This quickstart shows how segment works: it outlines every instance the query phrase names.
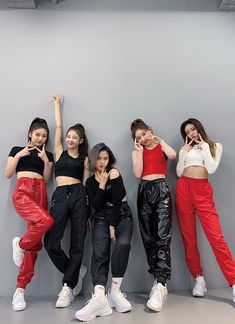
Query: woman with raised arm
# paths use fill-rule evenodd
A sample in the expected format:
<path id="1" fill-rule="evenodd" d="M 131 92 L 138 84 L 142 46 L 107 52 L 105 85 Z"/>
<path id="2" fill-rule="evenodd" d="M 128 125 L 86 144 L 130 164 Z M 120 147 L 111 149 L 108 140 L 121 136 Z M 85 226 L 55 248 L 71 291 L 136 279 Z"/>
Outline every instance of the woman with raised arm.
<path id="1" fill-rule="evenodd" d="M 78 320 L 83 321 L 88 321 L 98 316 L 106 316 L 112 314 L 112 306 L 118 312 L 122 313 L 131 311 L 132 307 L 130 303 L 120 289 L 127 266 L 131 246 L 130 245 L 133 227 L 132 216 L 131 211 L 127 203 L 125 187 L 120 172 L 113 166 L 116 160 L 110 148 L 103 143 L 99 143 L 93 147 L 89 153 L 89 162 L 90 170 L 93 174 L 87 181 L 87 190 L 93 217 L 92 244 L 93 250 L 91 268 L 92 282 L 94 286 L 94 293 L 91 300 L 81 309 L 77 311 L 75 315 Z M 111 289 L 108 293 L 108 298 L 106 298 L 105 289 L 107 283 L 109 270 L 110 257 L 111 257 L 111 264 L 112 280 Z M 110 256 L 110 250 L 111 242 L 113 242 L 113 250 Z"/>
<path id="2" fill-rule="evenodd" d="M 190 272 L 195 280 L 195 285 L 191 294 L 195 297 L 204 297 L 206 293 L 206 283 L 203 274 L 197 242 L 196 224 L 195 213 L 196 213 L 221 269 L 229 285 L 233 287 L 233 300 L 235 303 L 235 262 L 224 238 L 213 198 L 213 190 L 211 185 L 208 180 L 208 174 L 213 174 L 219 165 L 222 154 L 222 145 L 211 140 L 208 136 L 203 126 L 200 121 L 194 118 L 190 118 L 182 123 L 180 129 L 184 144 L 179 153 L 177 168 L 178 179 L 176 189 L 176 210 L 185 250 L 186 262 Z"/>
<path id="3" fill-rule="evenodd" d="M 86 267 L 81 265 L 87 228 L 88 210 L 86 195 L 86 191 L 84 185 L 89 174 L 87 153 L 88 149 L 88 143 L 84 128 L 82 124 L 76 124 L 68 129 L 66 133 L 66 143 L 67 149 L 63 150 L 62 137 L 62 127 L 61 108 L 62 94 L 57 94 L 54 96 L 55 112 L 55 136 L 54 143 L 55 165 L 55 174 L 57 187 L 52 197 L 50 212 L 54 219 L 54 224 L 50 231 L 46 233 L 44 240 L 45 247 L 51 260 L 59 271 L 63 273 L 63 277 L 62 282 L 63 286 L 56 303 L 56 308 L 63 308 L 69 306 L 81 288 L 81 280 L 86 274 Z M 69 258 L 61 247 L 61 243 L 68 220 L 70 220 L 71 226 L 71 235 L 69 251 Z"/>
<path id="4" fill-rule="evenodd" d="M 176 151 L 168 145 L 165 141 L 158 136 L 154 136 L 152 128 L 147 125 L 142 119 L 137 119 L 132 122 L 131 127 L 132 137 L 135 143 L 135 148 L 132 154 L 134 176 L 141 179 L 138 189 L 137 206 L 140 230 L 149 266 L 149 273 L 153 275 L 154 279 L 154 283 L 147 302 L 147 307 L 156 312 L 161 311 L 167 293 L 166 281 L 171 277 L 171 263 L 170 248 L 172 228 L 172 207 L 170 190 L 166 182 L 167 168 L 167 159 L 176 159 Z"/>
<path id="5" fill-rule="evenodd" d="M 20 311 L 26 309 L 26 303 L 24 297 L 24 291 L 27 285 L 31 280 L 34 274 L 34 268 L 38 252 L 42 248 L 42 244 L 41 240 L 46 231 L 53 225 L 53 219 L 47 211 L 47 193 L 45 184 L 49 181 L 51 175 L 53 164 L 53 154 L 45 150 L 45 146 L 48 142 L 49 134 L 48 126 L 45 120 L 40 118 L 35 118 L 31 124 L 28 133 L 28 144 L 24 147 L 15 146 L 10 150 L 5 172 L 7 178 L 11 178 L 16 171 L 17 183 L 13 192 L 13 204 L 18 214 L 27 222 L 28 228 L 26 233 L 21 237 L 15 237 L 12 242 L 13 252 L 13 258 L 14 262 L 20 269 L 17 279 L 17 288 L 12 299 L 13 310 Z"/>

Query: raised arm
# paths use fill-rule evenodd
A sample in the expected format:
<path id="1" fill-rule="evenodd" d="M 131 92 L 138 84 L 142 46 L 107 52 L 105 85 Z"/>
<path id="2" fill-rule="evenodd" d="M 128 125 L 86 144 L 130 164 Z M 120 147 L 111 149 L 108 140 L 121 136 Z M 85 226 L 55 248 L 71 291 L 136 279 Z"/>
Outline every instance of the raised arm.
<path id="1" fill-rule="evenodd" d="M 54 95 L 55 116 L 55 131 L 54 146 L 55 160 L 57 161 L 63 151 L 62 138 L 62 125 L 61 108 L 61 104 L 63 96 L 62 94 L 63 93 Z"/>

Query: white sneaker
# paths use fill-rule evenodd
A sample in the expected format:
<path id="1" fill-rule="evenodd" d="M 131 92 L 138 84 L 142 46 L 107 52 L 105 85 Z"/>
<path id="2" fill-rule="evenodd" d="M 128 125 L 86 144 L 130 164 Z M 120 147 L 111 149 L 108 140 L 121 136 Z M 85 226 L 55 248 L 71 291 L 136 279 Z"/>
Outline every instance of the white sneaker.
<path id="1" fill-rule="evenodd" d="M 111 307 L 115 308 L 117 312 L 123 313 L 128 312 L 132 310 L 132 306 L 130 302 L 126 299 L 126 295 L 119 290 L 116 292 L 109 292 L 108 295 L 108 300 L 110 307 Z"/>
<path id="2" fill-rule="evenodd" d="M 75 314 L 76 319 L 80 321 L 88 321 L 93 319 L 96 317 L 102 317 L 107 316 L 112 314 L 112 310 L 109 304 L 108 300 L 106 296 L 100 296 L 93 294 L 92 297 L 86 304 L 82 309 L 78 310 Z"/>
<path id="3" fill-rule="evenodd" d="M 12 240 L 13 256 L 13 260 L 15 264 L 19 267 L 20 267 L 23 261 L 24 257 L 24 253 L 25 251 L 19 247 L 19 245 L 20 237 L 16 237 Z"/>
<path id="4" fill-rule="evenodd" d="M 164 300 L 166 297 L 168 293 L 166 286 L 165 286 L 160 283 L 155 283 L 152 288 L 150 293 L 148 302 L 147 303 L 147 307 L 152 310 L 157 312 L 161 311 L 163 306 Z"/>
<path id="5" fill-rule="evenodd" d="M 16 289 L 15 293 L 14 293 L 12 301 L 13 309 L 15 311 L 20 311 L 25 309 L 26 307 L 26 303 L 24 297 L 24 290 L 20 290 Z"/>
<path id="6" fill-rule="evenodd" d="M 193 297 L 203 297 L 205 296 L 207 291 L 206 287 L 206 283 L 203 276 L 199 276 L 195 278 L 196 282 L 192 292 Z"/>
<path id="7" fill-rule="evenodd" d="M 58 308 L 64 308 L 69 306 L 74 299 L 73 292 L 72 294 L 72 289 L 65 284 L 64 285 L 60 293 L 59 293 L 57 301 L 55 307 Z"/>
<path id="8" fill-rule="evenodd" d="M 233 290 L 233 301 L 235 304 L 235 285 L 232 286 Z"/>
<path id="9" fill-rule="evenodd" d="M 77 285 L 74 287 L 73 291 L 73 295 L 76 296 L 79 294 L 82 288 L 83 279 L 85 276 L 87 271 L 87 267 L 86 266 L 82 264 L 80 268 L 78 280 Z"/>

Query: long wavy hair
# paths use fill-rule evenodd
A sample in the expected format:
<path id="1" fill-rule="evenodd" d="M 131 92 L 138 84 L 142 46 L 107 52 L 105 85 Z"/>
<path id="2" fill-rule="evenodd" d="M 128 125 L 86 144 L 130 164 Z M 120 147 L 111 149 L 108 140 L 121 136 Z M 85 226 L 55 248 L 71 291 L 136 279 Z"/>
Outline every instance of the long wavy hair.
<path id="1" fill-rule="evenodd" d="M 186 120 L 181 124 L 180 129 L 181 134 L 184 141 L 186 140 L 186 136 L 185 128 L 188 124 L 192 124 L 196 128 L 198 132 L 201 136 L 204 142 L 205 141 L 209 145 L 212 156 L 214 158 L 216 154 L 216 146 L 215 142 L 210 139 L 207 134 L 204 127 L 201 122 L 197 119 L 193 118 L 190 118 Z"/>

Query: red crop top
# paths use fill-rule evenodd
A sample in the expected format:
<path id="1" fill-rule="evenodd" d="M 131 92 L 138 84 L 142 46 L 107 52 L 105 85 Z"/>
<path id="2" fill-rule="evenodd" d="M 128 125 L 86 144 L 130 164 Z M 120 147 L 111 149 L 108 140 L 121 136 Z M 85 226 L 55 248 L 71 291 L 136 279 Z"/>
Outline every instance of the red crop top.
<path id="1" fill-rule="evenodd" d="M 165 155 L 160 144 L 151 149 L 152 150 L 144 148 L 143 153 L 143 170 L 141 178 L 142 177 L 147 175 L 156 174 L 162 174 L 166 175 L 167 173 L 167 160 Z"/>

